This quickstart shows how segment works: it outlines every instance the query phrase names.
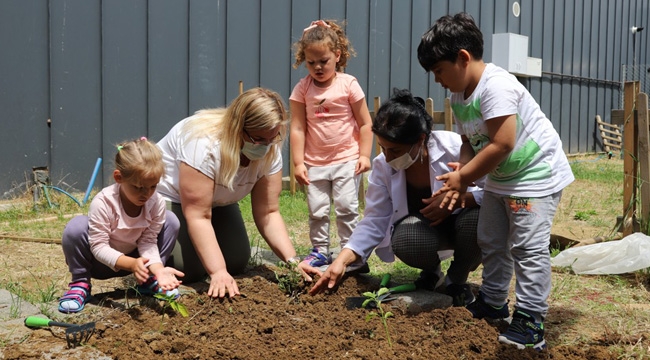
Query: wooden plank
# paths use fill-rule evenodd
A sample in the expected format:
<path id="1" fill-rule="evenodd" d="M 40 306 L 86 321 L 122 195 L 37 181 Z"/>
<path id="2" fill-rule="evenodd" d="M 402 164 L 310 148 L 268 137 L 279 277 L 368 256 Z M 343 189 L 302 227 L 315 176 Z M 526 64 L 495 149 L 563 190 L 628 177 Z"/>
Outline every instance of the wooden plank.
<path id="1" fill-rule="evenodd" d="M 641 208 L 639 214 L 642 231 L 648 228 L 650 217 L 650 158 L 649 154 L 650 146 L 649 147 L 650 136 L 648 118 L 648 95 L 644 93 L 640 93 L 637 97 L 638 119 L 638 142 L 639 176 L 640 185 L 639 188 L 641 199 Z"/>
<path id="2" fill-rule="evenodd" d="M 639 91 L 639 81 L 635 82 L 625 82 L 624 87 L 624 140 L 623 144 L 624 160 L 624 180 L 623 219 L 623 237 L 632 234 L 633 230 L 634 216 L 636 208 L 635 202 L 636 196 L 636 190 L 637 158 L 635 150 L 636 137 L 636 129 L 634 121 L 634 113 L 636 106 L 636 97 Z"/>

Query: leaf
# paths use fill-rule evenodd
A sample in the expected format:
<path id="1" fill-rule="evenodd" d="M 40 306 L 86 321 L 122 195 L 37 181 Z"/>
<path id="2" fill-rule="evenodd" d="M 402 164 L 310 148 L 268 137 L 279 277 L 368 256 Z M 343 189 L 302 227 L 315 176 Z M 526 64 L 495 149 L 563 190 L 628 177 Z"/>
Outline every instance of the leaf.
<path id="1" fill-rule="evenodd" d="M 370 312 L 366 315 L 365 319 L 367 323 L 369 321 L 373 318 L 377 316 L 378 316 L 378 314 L 374 312 Z"/>
<path id="2" fill-rule="evenodd" d="M 367 298 L 371 298 L 373 299 L 377 297 L 377 295 L 373 292 L 364 292 L 362 295 Z"/>
<path id="3" fill-rule="evenodd" d="M 171 307 L 176 311 L 182 315 L 180 316 L 187 317 L 189 316 L 189 313 L 185 305 L 181 303 L 174 301 L 172 302 L 170 302 Z"/>
<path id="4" fill-rule="evenodd" d="M 377 296 L 380 296 L 385 294 L 389 292 L 391 290 L 387 289 L 389 288 L 383 287 L 379 289 L 377 293 Z"/>
<path id="5" fill-rule="evenodd" d="M 374 299 L 370 298 L 368 299 L 366 299 L 362 304 L 362 308 L 366 308 L 369 303 L 375 301 Z"/>
<path id="6" fill-rule="evenodd" d="M 384 318 L 386 318 L 394 316 L 392 312 L 388 311 L 390 312 L 385 312 L 384 314 Z"/>

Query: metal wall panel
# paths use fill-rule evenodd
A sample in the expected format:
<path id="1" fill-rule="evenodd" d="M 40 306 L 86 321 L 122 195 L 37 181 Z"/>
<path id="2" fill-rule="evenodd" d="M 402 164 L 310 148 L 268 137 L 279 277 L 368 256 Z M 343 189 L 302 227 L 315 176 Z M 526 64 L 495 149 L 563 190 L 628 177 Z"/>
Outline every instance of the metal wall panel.
<path id="1" fill-rule="evenodd" d="M 48 166 L 50 153 L 49 145 L 49 129 L 47 122 L 49 115 L 49 92 L 48 11 L 47 4 L 42 2 L 30 2 L 6 1 L 0 3 L 0 48 L 3 52 L 0 56 L 0 118 L 0 182 L 0 195 L 15 187 L 17 192 L 27 190 L 21 185 L 31 178 L 31 167 L 36 166 Z M 12 196 L 13 192 L 6 195 Z"/>
<path id="2" fill-rule="evenodd" d="M 148 2 L 148 71 L 146 75 L 148 82 L 148 100 L 149 116 L 146 124 L 150 138 L 157 140 L 163 137 L 174 124 L 189 114 L 189 38 L 189 0 L 157 0 Z"/>
<path id="3" fill-rule="evenodd" d="M 143 135 L 157 141 L 177 122 L 200 108 L 226 106 L 238 93 L 240 80 L 245 88 L 264 86 L 276 90 L 287 100 L 294 85 L 308 73 L 303 67 L 291 69 L 294 60 L 291 46 L 313 19 L 330 18 L 346 21 L 346 31 L 358 55 L 350 60 L 347 72 L 357 77 L 371 106 L 375 95 L 387 100 L 394 86 L 410 88 L 415 95 L 432 98 L 438 111 L 449 93 L 418 65 L 416 51 L 421 36 L 439 16 L 464 11 L 471 13 L 484 34 L 484 61 L 491 62 L 492 33 L 512 32 L 529 36 L 528 56 L 542 58 L 542 78 L 520 78 L 557 129 L 569 154 L 602 150 L 594 122 L 595 114 L 611 122 L 611 109 L 622 108 L 621 66 L 633 64 L 633 51 L 640 67 L 648 67 L 649 4 L 647 0 L 616 1 L 612 0 L 520 0 L 521 14 L 518 18 L 512 12 L 513 0 L 331 0 L 222 0 L 114 0 L 37 0 L 28 2 L 0 1 L 0 45 L 4 51 L 0 61 L 0 127 L 0 150 L 7 156 L 0 157 L 0 194 L 24 180 L 33 166 L 50 165 L 53 181 L 63 181 L 83 190 L 97 157 L 113 158 L 116 141 Z M 97 187 L 109 184 L 111 161 L 106 161 Z M 648 29 L 636 34 L 636 44 L 632 44 L 631 25 Z M 51 132 L 44 122 L 52 118 Z M 288 147 L 282 154 L 288 159 Z M 283 173 L 288 174 L 288 160 Z"/>
<path id="4" fill-rule="evenodd" d="M 209 0 L 194 0 L 189 3 L 189 91 L 189 113 L 192 114 L 201 109 L 215 107 L 226 102 L 225 89 L 226 70 L 225 61 L 226 6 L 225 2 Z M 163 130 L 171 128 L 172 123 L 161 126 Z"/>
<path id="5" fill-rule="evenodd" d="M 101 7 L 99 1 L 73 0 L 51 0 L 50 4 L 51 70 L 51 159 L 50 176 L 55 183 L 61 180 L 82 191 L 86 188 L 97 158 L 102 152 L 102 105 L 101 20 Z M 101 182 L 97 181 L 98 187 Z"/>
<path id="6" fill-rule="evenodd" d="M 148 115 L 148 100 L 147 77 L 142 75 L 147 73 L 147 0 L 116 0 L 118 1 L 102 2 L 102 19 L 101 23 L 102 59 L 102 156 L 104 160 L 101 168 L 109 180 L 115 166 L 113 161 L 116 151 L 115 145 L 119 142 L 148 135 L 147 123 Z M 104 178 L 103 174 L 99 173 L 98 178 Z"/>

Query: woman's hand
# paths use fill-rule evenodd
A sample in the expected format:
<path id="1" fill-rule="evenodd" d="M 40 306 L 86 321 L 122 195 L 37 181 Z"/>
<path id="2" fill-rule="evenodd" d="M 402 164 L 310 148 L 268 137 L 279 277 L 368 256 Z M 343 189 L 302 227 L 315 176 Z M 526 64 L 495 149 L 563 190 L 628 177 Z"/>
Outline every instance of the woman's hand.
<path id="1" fill-rule="evenodd" d="M 345 274 L 346 266 L 343 261 L 335 261 L 329 265 L 327 269 L 313 287 L 309 291 L 309 295 L 315 295 L 325 290 L 334 288 L 338 282 L 342 279 L 343 275 Z"/>
<path id="2" fill-rule="evenodd" d="M 441 203 L 444 197 L 444 193 L 439 195 L 424 199 L 422 199 L 422 202 L 427 205 L 419 211 L 425 218 L 431 221 L 431 226 L 437 226 L 453 212 L 446 208 L 440 206 Z"/>
<path id="3" fill-rule="evenodd" d="M 208 296 L 215 298 L 223 298 L 227 295 L 232 298 L 233 297 L 240 294 L 237 284 L 234 278 L 225 270 L 220 270 L 213 274 L 209 274 L 210 276 L 210 285 L 208 291 Z"/>

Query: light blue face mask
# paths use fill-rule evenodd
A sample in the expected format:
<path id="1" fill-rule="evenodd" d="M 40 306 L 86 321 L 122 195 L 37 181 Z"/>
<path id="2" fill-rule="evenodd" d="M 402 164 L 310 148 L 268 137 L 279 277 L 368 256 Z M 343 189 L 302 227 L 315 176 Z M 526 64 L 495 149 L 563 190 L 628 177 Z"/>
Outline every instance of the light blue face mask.
<path id="1" fill-rule="evenodd" d="M 272 145 L 270 144 L 256 144 L 249 142 L 245 141 L 243 147 L 241 151 L 243 155 L 247 157 L 249 160 L 254 161 L 264 158 L 270 149 Z"/>

